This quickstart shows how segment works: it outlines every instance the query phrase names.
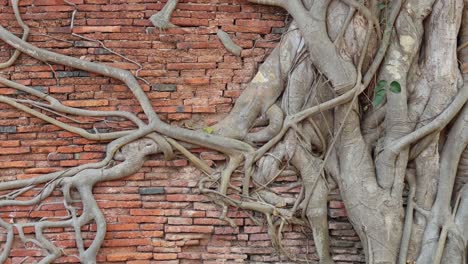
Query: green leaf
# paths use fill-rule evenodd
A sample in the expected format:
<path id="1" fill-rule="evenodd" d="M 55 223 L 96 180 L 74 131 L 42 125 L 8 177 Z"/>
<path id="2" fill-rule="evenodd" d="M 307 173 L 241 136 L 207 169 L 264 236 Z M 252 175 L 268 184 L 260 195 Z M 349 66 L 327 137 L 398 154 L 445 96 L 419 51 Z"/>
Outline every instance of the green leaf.
<path id="1" fill-rule="evenodd" d="M 381 10 L 385 8 L 386 8 L 386 4 L 382 3 L 379 3 L 377 6 L 379 10 Z"/>
<path id="2" fill-rule="evenodd" d="M 400 83 L 396 81 L 392 81 L 390 85 L 390 86 L 389 90 L 394 93 L 400 93 L 401 91 L 401 87 Z"/>
<path id="3" fill-rule="evenodd" d="M 381 90 L 385 89 L 386 84 L 387 86 L 387 81 L 385 80 L 379 80 L 376 85 L 374 89 L 374 90 L 376 93 Z"/>
<path id="4" fill-rule="evenodd" d="M 207 127 L 203 128 L 203 131 L 208 134 L 212 134 L 214 131 L 215 130 L 211 127 Z"/>
<path id="5" fill-rule="evenodd" d="M 374 99 L 372 103 L 373 106 L 375 107 L 381 104 L 385 98 L 386 97 L 385 90 L 383 93 L 379 93 L 375 94 Z"/>
<path id="6" fill-rule="evenodd" d="M 385 98 L 386 94 L 386 90 L 387 82 L 386 80 L 379 80 L 376 85 L 374 89 L 374 98 L 372 102 L 372 105 L 375 107 L 382 103 L 382 102 Z"/>

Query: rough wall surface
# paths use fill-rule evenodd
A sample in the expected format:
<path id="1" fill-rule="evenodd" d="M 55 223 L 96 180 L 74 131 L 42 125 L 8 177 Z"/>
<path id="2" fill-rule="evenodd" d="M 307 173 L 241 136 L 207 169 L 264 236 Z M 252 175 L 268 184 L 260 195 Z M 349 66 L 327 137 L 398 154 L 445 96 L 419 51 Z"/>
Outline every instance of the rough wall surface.
<path id="1" fill-rule="evenodd" d="M 28 40 L 35 45 L 61 53 L 130 70 L 143 78 L 142 83 L 155 109 L 162 118 L 175 125 L 198 129 L 212 125 L 228 112 L 261 63 L 280 39 L 287 18 L 283 10 L 249 4 L 243 0 L 181 0 L 171 21 L 181 28 L 162 30 L 152 28 L 148 18 L 161 9 L 166 1 L 136 0 L 73 0 L 74 6 L 59 0 L 21 0 L 20 4 L 23 17 L 33 32 Z M 101 184 L 93 190 L 107 218 L 107 235 L 98 260 L 102 263 L 171 263 L 278 263 L 287 259 L 277 256 L 271 246 L 266 230 L 252 221 L 250 213 L 232 209 L 230 215 L 239 224 L 237 228 L 229 227 L 216 218 L 221 214 L 211 201 L 198 193 L 197 183 L 202 174 L 182 158 L 167 163 L 160 157 L 153 157 L 139 173 L 121 180 Z M 102 159 L 105 146 L 79 137 L 0 104 L 0 180 L 5 181 L 17 178 L 26 178 Z M 16 65 L 0 71 L 2 75 L 25 85 L 34 87 L 50 94 L 71 106 L 103 110 L 119 109 L 141 114 L 141 109 L 125 86 L 111 79 L 57 65 L 48 65 L 22 55 Z M 347 220 L 343 206 L 337 193 L 330 195 L 329 214 L 333 258 L 339 263 L 356 263 L 362 261 L 361 247 L 358 238 Z M 66 212 L 58 194 L 37 207 L 0 208 L 0 216 L 7 221 L 25 222 L 64 216 Z M 306 255 L 312 262 L 317 260 L 310 232 L 299 227 L 288 227 L 283 234 L 285 247 L 293 254 L 302 257 Z M 77 263 L 73 229 L 52 229 L 45 231 L 67 254 L 56 263 Z M 18 240 L 11 254 L 10 263 L 35 263 L 44 254 L 29 244 L 24 245 Z M 97 131 L 125 128 L 127 124 L 120 122 L 105 122 L 93 118 L 74 120 L 59 117 L 62 121 L 79 123 L 82 128 Z M 245 48 L 240 58 L 229 54 L 219 42 L 216 33 L 218 27 L 228 32 L 236 43 Z M 0 0 L 0 24 L 16 33 L 20 32 L 8 0 Z M 222 165 L 224 159 L 222 155 L 199 148 L 195 153 L 212 164 Z M 0 43 L 0 61 L 6 61 L 12 52 L 4 43 Z M 91 225 L 82 231 L 84 237 L 92 238 L 95 227 Z M 0 88 L 0 94 L 18 93 L 13 89 Z M 278 180 L 285 183 L 295 181 L 295 175 Z M 0 244 L 6 237 L 0 229 Z M 72 22 L 73 10 L 77 10 Z M 297 192 L 298 188 L 287 191 Z"/>

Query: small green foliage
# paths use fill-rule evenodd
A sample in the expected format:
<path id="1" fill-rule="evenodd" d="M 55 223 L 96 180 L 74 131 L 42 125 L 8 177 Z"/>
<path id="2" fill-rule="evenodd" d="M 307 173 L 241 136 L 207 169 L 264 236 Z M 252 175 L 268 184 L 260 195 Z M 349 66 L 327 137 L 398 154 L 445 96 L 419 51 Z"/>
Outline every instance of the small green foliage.
<path id="1" fill-rule="evenodd" d="M 215 130 L 211 127 L 205 127 L 204 126 L 203 131 L 208 134 L 212 134 L 214 131 Z"/>
<path id="2" fill-rule="evenodd" d="M 376 85 L 374 90 L 376 94 L 377 93 L 381 91 L 381 90 L 385 90 L 385 88 L 387 85 L 387 81 L 385 80 L 379 80 Z"/>
<path id="3" fill-rule="evenodd" d="M 395 81 L 392 81 L 389 86 L 387 80 L 379 80 L 376 85 L 374 89 L 374 98 L 371 104 L 375 107 L 381 104 L 384 100 L 386 98 L 387 88 L 392 92 L 396 94 L 401 93 L 401 86 L 399 82 Z"/>
<path id="4" fill-rule="evenodd" d="M 386 4 L 382 3 L 379 3 L 377 6 L 379 10 L 382 10 L 386 8 Z"/>
<path id="5" fill-rule="evenodd" d="M 374 89 L 374 98 L 372 104 L 375 107 L 382 103 L 385 98 L 386 94 L 385 88 L 387 85 L 387 81 L 385 80 L 379 80 L 376 85 Z"/>
<path id="6" fill-rule="evenodd" d="M 392 92 L 397 94 L 401 92 L 401 87 L 400 83 L 396 81 L 392 81 L 390 85 L 389 91 L 390 90 Z"/>
<path id="7" fill-rule="evenodd" d="M 373 106 L 375 107 L 381 104 L 385 98 L 386 96 L 385 90 L 381 90 L 380 92 L 375 94 L 374 99 L 372 103 Z"/>

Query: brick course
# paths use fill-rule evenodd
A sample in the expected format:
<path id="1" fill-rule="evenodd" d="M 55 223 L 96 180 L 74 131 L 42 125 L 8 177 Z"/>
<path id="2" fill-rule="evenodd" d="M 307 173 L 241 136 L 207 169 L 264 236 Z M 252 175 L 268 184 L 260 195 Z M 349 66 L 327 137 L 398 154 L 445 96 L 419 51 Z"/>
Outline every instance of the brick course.
<path id="1" fill-rule="evenodd" d="M 95 42 L 74 37 L 71 33 L 78 33 L 89 38 L 102 41 L 106 46 L 141 64 L 139 75 L 149 83 L 140 82 L 161 118 L 174 125 L 197 129 L 214 124 L 228 112 L 261 63 L 279 40 L 286 16 L 281 9 L 250 4 L 245 0 L 181 0 L 171 20 L 181 28 L 162 30 L 153 28 L 148 18 L 163 7 L 164 1 L 132 0 L 68 0 L 78 5 L 73 30 L 69 27 L 74 8 L 59 0 L 21 0 L 20 4 L 23 17 L 33 32 L 29 39 L 34 45 L 64 54 L 137 72 L 138 66 L 111 53 Z M 248 213 L 232 209 L 229 214 L 239 227 L 233 229 L 218 219 L 220 212 L 206 197 L 198 193 L 197 182 L 203 175 L 182 158 L 167 162 L 160 157 L 148 161 L 137 174 L 117 181 L 102 183 L 95 187 L 96 198 L 107 219 L 107 235 L 98 259 L 100 263 L 164 264 L 205 263 L 278 263 L 281 259 L 272 248 L 265 228 L 257 226 L 250 218 Z M 4 105 L 0 105 L 0 177 L 2 181 L 30 178 L 64 168 L 97 161 L 103 158 L 105 145 L 78 137 Z M 130 91 L 118 81 L 58 65 L 48 65 L 22 55 L 14 67 L 0 70 L 1 75 L 19 83 L 30 86 L 50 94 L 69 106 L 100 110 L 119 110 L 130 111 L 143 118 L 142 111 Z M 330 195 L 329 214 L 333 258 L 339 263 L 352 263 L 363 262 L 362 249 L 358 238 L 346 218 L 346 212 L 338 194 L 334 193 Z M 58 191 L 40 207 L 0 208 L 0 216 L 6 221 L 36 221 L 43 217 L 55 217 L 67 215 L 61 201 L 61 195 Z M 317 260 L 310 231 L 296 226 L 286 228 L 283 235 L 285 248 L 292 253 L 313 260 Z M 60 258 L 56 263 L 78 263 L 73 229 L 48 229 L 45 235 L 64 248 L 65 256 Z M 117 128 L 126 128 L 131 124 L 118 120 L 107 122 L 93 118 L 75 117 L 81 122 L 77 126 L 90 131 L 111 131 Z M 44 253 L 34 248 L 24 248 L 18 240 L 7 263 L 31 262 L 39 260 Z M 224 29 L 244 50 L 241 59 L 229 54 L 215 36 L 218 28 Z M 0 0 L 0 24 L 15 32 L 20 32 L 8 0 Z M 199 149 L 193 152 L 211 164 L 222 164 L 224 157 L 210 150 Z M 85 245 L 90 246 L 96 227 L 92 224 L 81 230 Z M 0 42 L 0 61 L 6 61 L 12 50 Z M 24 96 L 12 89 L 1 87 L 0 94 Z M 295 177 L 281 179 L 285 182 L 295 181 Z M 0 229 L 0 243 L 6 238 Z M 58 117 L 61 121 L 73 123 L 69 119 Z M 238 185 L 240 181 L 238 177 L 232 183 Z M 24 229 L 26 234 L 31 234 L 33 230 Z M 35 194 L 34 189 L 25 195 Z"/>

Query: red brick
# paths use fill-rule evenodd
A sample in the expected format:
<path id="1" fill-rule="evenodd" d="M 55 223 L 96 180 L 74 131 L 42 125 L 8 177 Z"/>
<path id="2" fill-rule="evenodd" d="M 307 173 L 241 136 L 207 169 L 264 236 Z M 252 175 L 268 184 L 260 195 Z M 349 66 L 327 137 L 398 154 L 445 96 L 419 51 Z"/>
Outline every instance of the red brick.
<path id="1" fill-rule="evenodd" d="M 32 167 L 34 166 L 34 162 L 32 161 L 0 161 L 0 168 L 19 168 Z"/>
<path id="2" fill-rule="evenodd" d="M 121 27 L 119 26 L 78 26 L 73 28 L 73 32 L 78 34 L 85 33 L 108 32 L 119 32 L 121 31 Z"/>
<path id="3" fill-rule="evenodd" d="M 57 152 L 62 153 L 78 153 L 82 151 L 83 151 L 83 146 L 61 146 L 57 148 Z"/>
<path id="4" fill-rule="evenodd" d="M 177 259 L 177 254 L 173 253 L 156 253 L 153 255 L 153 259 L 158 260 L 172 260 Z"/>
<path id="5" fill-rule="evenodd" d="M 109 102 L 110 101 L 102 99 L 104 100 L 82 100 L 64 101 L 63 103 L 64 105 L 72 107 L 90 107 L 101 106 L 105 106 L 109 105 Z"/>
<path id="6" fill-rule="evenodd" d="M 141 201 L 98 201 L 99 206 L 102 208 L 131 208 L 140 207 L 141 205 Z"/>
<path id="7" fill-rule="evenodd" d="M 50 93 L 73 93 L 75 90 L 73 86 L 58 86 L 56 87 L 50 87 L 49 90 Z"/>
<path id="8" fill-rule="evenodd" d="M 221 5 L 217 7 L 217 9 L 219 12 L 223 12 L 236 13 L 241 11 L 241 10 L 240 6 L 232 5 Z"/>
<path id="9" fill-rule="evenodd" d="M 181 26 L 208 26 L 209 24 L 209 20 L 207 19 L 201 19 L 185 18 L 175 17 L 170 21 L 176 25 Z"/>
<path id="10" fill-rule="evenodd" d="M 166 196 L 166 200 L 169 201 L 176 202 L 187 201 L 191 202 L 198 201 L 203 201 L 207 199 L 204 195 L 198 195 L 180 194 L 171 194 Z"/>
<path id="11" fill-rule="evenodd" d="M 98 159 L 104 158 L 104 153 L 94 153 L 86 152 L 88 153 L 83 153 L 75 154 L 75 157 L 81 159 L 85 160 Z"/>
<path id="12" fill-rule="evenodd" d="M 25 170 L 26 173 L 33 173 L 42 174 L 54 172 L 61 170 L 58 168 L 30 168 Z"/>
<path id="13" fill-rule="evenodd" d="M 131 211 L 130 209 L 130 214 L 133 215 L 138 215 L 136 216 L 144 215 L 148 215 L 161 216 L 165 215 L 165 211 L 164 210 L 152 209 L 132 209 Z"/>
<path id="14" fill-rule="evenodd" d="M 143 245 L 152 243 L 150 238 L 142 238 L 140 239 L 119 239 L 105 240 L 103 244 L 103 246 L 108 247 L 115 247 L 130 246 Z"/>
<path id="15" fill-rule="evenodd" d="M 185 113 L 181 113 L 175 114 L 172 113 L 168 114 L 168 119 L 171 120 L 177 120 L 175 121 L 190 119 L 192 116 L 192 114 Z"/>
<path id="16" fill-rule="evenodd" d="M 153 254 L 151 253 L 147 253 L 127 252 L 116 252 L 118 253 L 114 253 L 107 255 L 107 260 L 111 262 L 125 261 L 132 260 L 142 260 L 151 259 Z"/>
<path id="17" fill-rule="evenodd" d="M 195 113 L 216 113 L 216 107 L 212 106 L 192 106 L 192 112 Z"/>
<path id="18" fill-rule="evenodd" d="M 222 28 L 224 31 L 229 32 L 239 32 L 252 33 L 265 34 L 269 34 L 271 30 L 271 27 L 267 26 L 261 27 L 251 27 L 243 26 L 227 25 L 223 25 Z"/>
<path id="19" fill-rule="evenodd" d="M 167 65 L 167 69 L 170 70 L 181 70 L 200 69 L 212 69 L 216 67 L 216 63 L 168 63 Z"/>
<path id="20" fill-rule="evenodd" d="M 137 216 L 139 217 L 131 216 L 118 216 L 119 222 L 126 223 L 165 223 L 167 222 L 167 218 L 166 217 L 150 216 Z"/>
<path id="21" fill-rule="evenodd" d="M 136 230 L 137 231 L 112 232 L 107 234 L 108 237 L 111 238 L 117 239 L 122 238 L 139 238 L 143 237 L 148 238 L 152 237 L 154 238 L 159 237 L 163 237 L 164 233 L 161 231 L 140 231 Z"/>
<path id="22" fill-rule="evenodd" d="M 193 222 L 192 218 L 184 218 L 177 217 L 173 218 L 168 218 L 168 224 L 173 225 L 191 225 Z"/>
<path id="23" fill-rule="evenodd" d="M 212 233 L 213 231 L 213 227 L 211 226 L 198 226 L 193 225 L 189 226 L 166 226 L 165 231 L 165 232 L 172 233 Z"/>
<path id="24" fill-rule="evenodd" d="M 20 141 L 18 140 L 0 140 L 0 147 L 16 147 L 20 146 Z"/>
<path id="25" fill-rule="evenodd" d="M 127 261 L 126 264 L 151 264 L 151 261 L 149 260 L 129 260 L 131 261 Z"/>
<path id="26" fill-rule="evenodd" d="M 284 27 L 284 21 L 258 20 L 237 19 L 236 21 L 236 25 L 249 27 L 256 28 L 257 28 L 278 27 L 280 27 L 278 28 Z"/>
<path id="27" fill-rule="evenodd" d="M 30 147 L 4 147 L 0 148 L 0 155 L 13 154 L 17 154 L 28 153 L 31 151 Z"/>
<path id="28" fill-rule="evenodd" d="M 107 226 L 107 230 L 110 231 L 114 231 L 131 230 L 135 230 L 139 228 L 138 224 L 108 224 Z"/>
<path id="29" fill-rule="evenodd" d="M 182 216 L 186 217 L 190 217 L 194 218 L 199 217 L 205 217 L 205 212 L 203 211 L 197 211 L 187 210 L 183 210 L 182 212 Z"/>

